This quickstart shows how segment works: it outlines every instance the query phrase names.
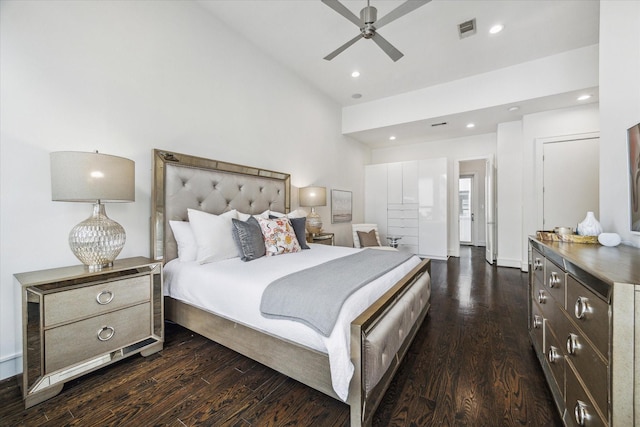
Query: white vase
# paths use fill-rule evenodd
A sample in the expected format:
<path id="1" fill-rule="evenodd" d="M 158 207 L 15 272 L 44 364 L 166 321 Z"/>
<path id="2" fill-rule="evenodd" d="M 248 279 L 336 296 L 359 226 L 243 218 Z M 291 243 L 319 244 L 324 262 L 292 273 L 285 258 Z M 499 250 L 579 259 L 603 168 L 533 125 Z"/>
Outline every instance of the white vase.
<path id="1" fill-rule="evenodd" d="M 579 235 L 590 236 L 598 236 L 603 230 L 600 224 L 596 218 L 593 212 L 589 211 L 586 216 L 584 220 L 578 224 L 577 228 L 577 232 Z"/>

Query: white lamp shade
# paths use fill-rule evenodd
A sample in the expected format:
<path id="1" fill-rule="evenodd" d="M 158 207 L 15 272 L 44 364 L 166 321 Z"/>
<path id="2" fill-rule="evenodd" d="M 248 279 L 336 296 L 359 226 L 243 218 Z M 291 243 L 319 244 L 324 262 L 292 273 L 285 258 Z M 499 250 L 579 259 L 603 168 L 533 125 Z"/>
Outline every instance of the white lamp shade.
<path id="1" fill-rule="evenodd" d="M 326 206 L 326 187 L 305 187 L 299 189 L 299 202 L 300 206 L 312 207 L 321 206 Z"/>
<path id="2" fill-rule="evenodd" d="M 82 202 L 130 202 L 135 201 L 135 163 L 131 160 L 121 157 L 98 153 L 84 152 L 54 152 L 50 154 L 51 168 L 52 201 Z"/>

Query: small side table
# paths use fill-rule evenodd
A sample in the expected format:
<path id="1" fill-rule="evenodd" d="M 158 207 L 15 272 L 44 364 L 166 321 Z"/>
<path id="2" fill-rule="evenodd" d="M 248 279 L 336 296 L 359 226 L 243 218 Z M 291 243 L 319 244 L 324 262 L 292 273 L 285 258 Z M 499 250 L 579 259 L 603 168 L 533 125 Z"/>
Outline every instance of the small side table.
<path id="1" fill-rule="evenodd" d="M 387 236 L 387 240 L 389 240 L 389 246 L 393 248 L 397 248 L 399 243 L 399 240 L 403 237 L 401 236 Z"/>
<path id="2" fill-rule="evenodd" d="M 318 233 L 320 234 L 311 235 L 310 238 L 309 243 L 315 243 L 329 245 L 333 246 L 334 244 L 334 233 Z"/>

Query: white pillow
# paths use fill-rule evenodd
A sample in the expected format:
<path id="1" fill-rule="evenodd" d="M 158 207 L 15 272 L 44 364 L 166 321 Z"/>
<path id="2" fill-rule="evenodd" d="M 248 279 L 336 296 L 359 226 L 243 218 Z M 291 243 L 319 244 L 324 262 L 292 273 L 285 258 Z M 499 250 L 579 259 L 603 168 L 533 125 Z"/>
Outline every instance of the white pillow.
<path id="1" fill-rule="evenodd" d="M 197 258 L 197 245 L 192 228 L 189 222 L 172 220 L 169 222 L 175 239 L 177 243 L 178 251 L 178 257 L 181 262 L 186 262 L 195 261 Z"/>
<path id="2" fill-rule="evenodd" d="M 232 210 L 219 215 L 215 215 L 192 209 L 188 209 L 188 215 L 197 245 L 197 261 L 201 264 L 237 257 L 238 253 L 236 245 L 233 238 L 232 227 L 232 219 L 237 219 L 237 210 Z"/>

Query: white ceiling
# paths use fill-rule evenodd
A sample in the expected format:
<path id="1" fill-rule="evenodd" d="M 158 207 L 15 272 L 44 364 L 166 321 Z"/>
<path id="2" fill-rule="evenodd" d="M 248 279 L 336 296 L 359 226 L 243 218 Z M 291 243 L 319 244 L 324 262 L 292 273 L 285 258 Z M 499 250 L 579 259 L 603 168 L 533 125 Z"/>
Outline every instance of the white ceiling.
<path id="1" fill-rule="evenodd" d="M 355 25 L 318 0 L 199 0 L 203 6 L 235 32 L 344 106 L 353 105 L 423 88 L 598 43 L 599 25 L 599 0 L 434 0 L 380 29 L 379 33 L 406 56 L 394 63 L 373 41 L 362 39 L 329 62 L 322 58 L 358 34 L 359 30 Z M 471 131 L 463 126 L 470 118 L 463 116 L 435 118 L 429 121 L 355 133 L 350 136 L 373 146 L 389 145 L 388 136 L 392 131 L 398 138 L 394 144 L 451 138 L 465 135 L 495 132 L 497 123 L 515 119 L 514 115 L 523 114 L 575 105 L 575 94 L 564 95 L 520 103 L 520 111 L 507 115 L 505 108 L 476 112 L 474 121 L 480 124 Z M 378 9 L 378 20 L 405 0 L 371 0 L 371 5 Z M 458 24 L 476 18 L 477 34 L 461 40 L 458 35 Z M 356 16 L 366 4 L 366 0 L 341 0 Z M 497 23 L 504 24 L 504 30 L 496 35 L 488 34 L 489 27 Z M 447 126 L 432 128 L 431 122 L 449 122 Z M 597 102 L 597 88 L 593 88 L 593 98 L 588 102 Z M 361 71 L 358 79 L 350 77 L 353 70 Z M 351 96 L 356 93 L 363 95 L 358 100 Z"/>

